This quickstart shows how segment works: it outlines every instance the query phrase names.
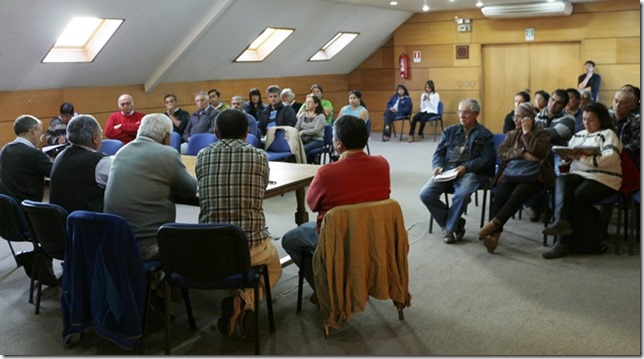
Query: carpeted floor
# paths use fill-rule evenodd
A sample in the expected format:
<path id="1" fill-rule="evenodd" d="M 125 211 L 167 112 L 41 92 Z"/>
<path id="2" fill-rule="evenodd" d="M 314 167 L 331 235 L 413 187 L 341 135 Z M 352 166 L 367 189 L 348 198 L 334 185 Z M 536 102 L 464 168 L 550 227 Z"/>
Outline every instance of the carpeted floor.
<path id="1" fill-rule="evenodd" d="M 464 241 L 451 245 L 444 244 L 436 226 L 433 234 L 428 233 L 428 213 L 418 198 L 418 192 L 429 176 L 435 143 L 429 139 L 419 143 L 393 140 L 384 144 L 374 132 L 370 145 L 372 154 L 383 154 L 391 163 L 392 197 L 401 203 L 410 240 L 409 266 L 412 307 L 405 309 L 405 320 L 400 322 L 392 302 L 370 299 L 366 309 L 345 323 L 340 330 L 332 330 L 330 339 L 324 339 L 318 309 L 307 300 L 312 290 L 305 284 L 305 297 L 302 314 L 296 316 L 297 268 L 293 265 L 285 268 L 279 283 L 273 290 L 277 333 L 269 334 L 263 304 L 262 311 L 262 355 L 421 355 L 426 356 L 477 355 L 641 355 L 641 257 L 627 255 L 623 246 L 621 255 L 612 255 L 613 242 L 607 243 L 610 253 L 597 256 L 574 256 L 548 261 L 542 259 L 541 225 L 522 219 L 510 220 L 506 226 L 497 253 L 490 255 L 476 237 L 481 211 L 472 201 L 469 207 Z M 130 354 L 91 332 L 73 348 L 64 348 L 61 341 L 62 324 L 59 301 L 60 291 L 56 288 L 44 289 L 40 316 L 34 314 L 34 305 L 27 303 L 29 282 L 22 268 L 16 269 L 7 245 L 0 243 L 0 313 L 3 323 L 0 329 L 0 352 L 5 355 L 109 355 Z M 176 318 L 170 328 L 173 355 L 252 355 L 253 343 L 236 336 L 224 338 L 216 330 L 216 320 L 219 315 L 219 301 L 226 293 L 195 291 L 191 293 L 198 329 L 194 332 L 189 329 L 182 302 L 173 303 Z M 290 194 L 265 201 L 265 211 L 272 236 L 279 237 L 294 225 L 295 197 Z M 159 318 L 153 315 L 147 333 L 146 354 L 159 355 L 163 353 L 163 327 Z M 195 207 L 179 206 L 177 222 L 196 222 L 198 211 Z M 275 245 L 284 254 L 278 238 Z"/>

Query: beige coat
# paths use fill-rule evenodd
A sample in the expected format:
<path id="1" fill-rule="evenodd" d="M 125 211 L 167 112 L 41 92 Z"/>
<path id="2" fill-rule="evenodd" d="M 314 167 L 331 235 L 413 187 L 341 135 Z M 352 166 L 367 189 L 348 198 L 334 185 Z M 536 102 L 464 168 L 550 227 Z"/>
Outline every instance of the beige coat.
<path id="1" fill-rule="evenodd" d="M 265 144 L 264 149 L 269 148 L 274 139 L 275 135 L 275 130 L 279 128 L 285 130 L 285 140 L 287 141 L 292 153 L 296 156 L 296 163 L 307 163 L 307 159 L 303 144 L 300 138 L 299 131 L 291 126 L 278 126 L 267 129 Z"/>
<path id="2" fill-rule="evenodd" d="M 407 256 L 409 249 L 408 239 L 400 206 L 394 199 L 341 206 L 327 211 L 321 226 L 318 245 L 313 257 L 313 268 L 316 290 L 319 301 L 325 328 L 332 327 L 337 329 L 354 314 L 363 311 L 369 295 L 381 300 L 392 299 L 397 309 L 410 306 L 411 295 L 408 290 L 409 277 Z"/>

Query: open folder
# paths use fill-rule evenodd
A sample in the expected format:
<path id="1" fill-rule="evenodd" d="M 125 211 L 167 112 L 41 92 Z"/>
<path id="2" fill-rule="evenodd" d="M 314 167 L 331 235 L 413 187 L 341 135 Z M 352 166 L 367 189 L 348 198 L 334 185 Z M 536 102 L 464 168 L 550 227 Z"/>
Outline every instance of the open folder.
<path id="1" fill-rule="evenodd" d="M 448 181 L 452 180 L 457 178 L 458 172 L 455 167 L 455 169 L 447 170 L 448 171 L 443 171 L 439 174 L 434 176 L 434 180 L 439 182 Z"/>
<path id="2" fill-rule="evenodd" d="M 561 156 L 566 156 L 578 153 L 580 153 L 583 155 L 587 155 L 591 156 L 600 154 L 601 152 L 600 148 L 596 146 L 576 146 L 572 147 L 562 146 L 552 146 L 552 150 L 557 153 Z"/>

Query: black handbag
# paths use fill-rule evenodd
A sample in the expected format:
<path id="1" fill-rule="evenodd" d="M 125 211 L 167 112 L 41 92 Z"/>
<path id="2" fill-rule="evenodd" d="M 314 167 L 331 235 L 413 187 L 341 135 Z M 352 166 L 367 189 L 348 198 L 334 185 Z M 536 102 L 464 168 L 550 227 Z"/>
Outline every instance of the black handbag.
<path id="1" fill-rule="evenodd" d="M 512 160 L 506 163 L 503 173 L 503 178 L 505 182 L 512 183 L 533 183 L 537 182 L 538 177 L 541 172 L 541 162 L 523 159 L 519 159 L 517 160 Z"/>

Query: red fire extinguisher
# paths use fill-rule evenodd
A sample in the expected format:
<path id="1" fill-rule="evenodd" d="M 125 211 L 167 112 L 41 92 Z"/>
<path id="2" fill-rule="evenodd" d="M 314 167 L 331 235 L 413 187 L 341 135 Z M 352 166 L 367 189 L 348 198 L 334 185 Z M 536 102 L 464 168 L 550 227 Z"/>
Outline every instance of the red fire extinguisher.
<path id="1" fill-rule="evenodd" d="M 409 77 L 409 63 L 408 58 L 405 51 L 400 55 L 399 59 L 400 73 L 400 77 L 406 79 Z"/>

